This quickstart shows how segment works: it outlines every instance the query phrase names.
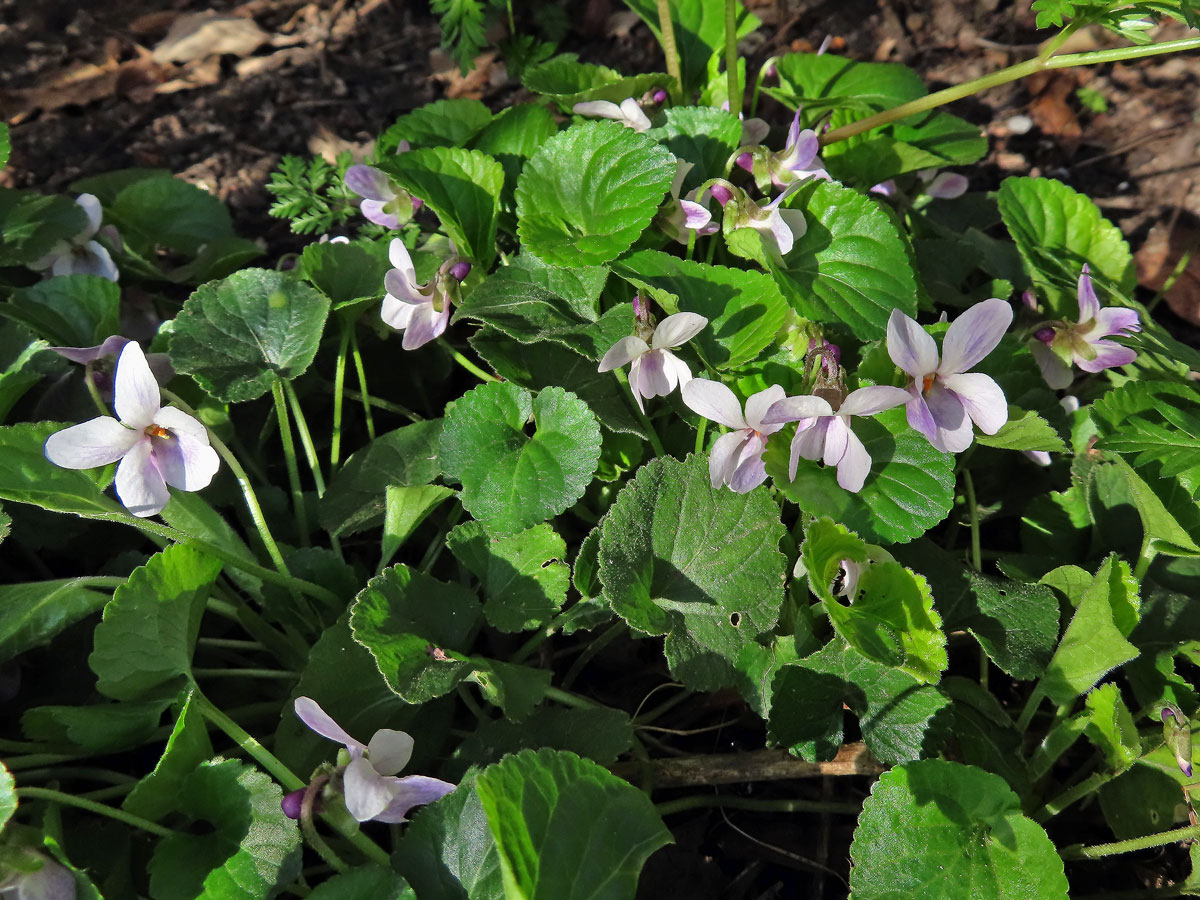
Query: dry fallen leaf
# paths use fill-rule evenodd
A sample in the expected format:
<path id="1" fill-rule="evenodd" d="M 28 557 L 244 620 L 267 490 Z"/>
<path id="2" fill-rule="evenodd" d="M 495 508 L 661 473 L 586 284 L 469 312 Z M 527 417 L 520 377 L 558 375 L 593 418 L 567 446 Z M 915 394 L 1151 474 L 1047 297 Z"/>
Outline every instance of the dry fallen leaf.
<path id="1" fill-rule="evenodd" d="M 1152 228 L 1145 243 L 1135 255 L 1140 285 L 1154 291 L 1160 290 L 1182 257 L 1189 249 L 1195 250 L 1200 242 L 1200 231 L 1180 224 L 1171 229 L 1161 224 Z M 1186 269 L 1182 272 L 1164 298 L 1173 312 L 1181 318 L 1195 325 L 1200 325 L 1200 252 L 1194 252 Z"/>
<path id="2" fill-rule="evenodd" d="M 211 10 L 179 17 L 171 26 L 165 38 L 156 45 L 153 53 L 155 61 L 184 63 L 202 59 L 208 56 L 229 54 L 241 57 L 248 56 L 269 40 L 269 36 L 250 19 L 219 15 Z"/>
<path id="3" fill-rule="evenodd" d="M 494 81 L 493 75 L 500 75 L 504 64 L 496 64 L 496 52 L 488 52 L 476 57 L 473 62 L 473 67 L 464 77 L 455 63 L 441 70 L 434 69 L 430 77 L 435 80 L 447 83 L 446 94 L 447 99 L 467 98 L 481 99 L 485 91 Z"/>

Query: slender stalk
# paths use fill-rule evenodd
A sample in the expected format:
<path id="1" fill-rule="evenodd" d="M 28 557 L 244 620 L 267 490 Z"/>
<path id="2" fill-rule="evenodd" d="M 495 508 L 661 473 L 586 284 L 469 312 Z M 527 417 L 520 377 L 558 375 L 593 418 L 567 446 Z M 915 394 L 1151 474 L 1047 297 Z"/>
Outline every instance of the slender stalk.
<path id="1" fill-rule="evenodd" d="M 1020 733 L 1024 733 L 1031 721 L 1045 695 L 1040 681 L 1034 688 L 1029 696 L 1016 724 L 1017 729 Z"/>
<path id="2" fill-rule="evenodd" d="M 84 382 L 87 390 L 93 402 L 102 415 L 107 416 L 112 415 L 107 405 L 104 401 L 94 380 L 93 363 L 87 363 L 85 367 L 84 376 Z"/>
<path id="3" fill-rule="evenodd" d="M 338 872 L 346 872 L 347 866 L 329 846 L 317 831 L 313 821 L 314 805 L 317 794 L 329 780 L 328 774 L 315 779 L 305 788 L 301 803 L 300 827 L 306 841 L 331 868 Z"/>
<path id="4" fill-rule="evenodd" d="M 743 92 L 738 81 L 738 62 L 736 14 L 738 5 L 737 0 L 725 0 L 725 60 L 727 72 L 727 87 L 729 98 L 729 112 L 736 117 L 741 117 L 743 102 Z"/>
<path id="5" fill-rule="evenodd" d="M 822 146 L 844 140 L 877 128 L 930 110 L 946 104 L 1019 79 L 1039 71 L 1130 60 L 1168 53 L 1200 48 L 1200 36 L 1148 45 L 1125 47 L 1071 54 L 1049 58 L 1033 58 L 982 77 L 936 92 L 825 133 L 820 140 Z"/>
<path id="6" fill-rule="evenodd" d="M 75 779 L 97 781 L 115 785 L 135 784 L 138 779 L 128 775 L 104 768 L 76 766 L 57 766 L 37 769 L 22 770 L 22 780 L 38 778 Z"/>
<path id="7" fill-rule="evenodd" d="M 215 668 L 193 667 L 192 672 L 197 678 L 219 678 L 232 677 L 271 680 L 293 681 L 299 679 L 299 674 L 294 672 L 270 669 L 254 668 Z"/>
<path id="8" fill-rule="evenodd" d="M 290 382 L 283 382 L 283 388 L 307 462 L 311 471 L 318 498 L 322 497 L 325 491 L 325 482 L 322 474 L 313 439 L 296 392 Z"/>
<path id="9" fill-rule="evenodd" d="M 576 694 L 552 686 L 546 689 L 545 696 L 548 699 L 554 700 L 564 705 L 576 708 L 585 709 L 591 709 L 602 708 L 603 705 Z"/>
<path id="10" fill-rule="evenodd" d="M 694 451 L 698 456 L 704 452 L 706 432 L 709 421 L 706 418 L 701 417 L 697 432 Z"/>
<path id="11" fill-rule="evenodd" d="M 1169 831 L 1110 843 L 1090 846 L 1075 845 L 1064 848 L 1060 853 L 1063 859 L 1072 860 L 1097 859 L 1119 854 L 1200 838 L 1200 825 L 1190 825 Z"/>
<path id="12" fill-rule="evenodd" d="M 1116 777 L 1118 773 L 1094 773 L 1049 801 L 1031 817 L 1035 822 L 1043 823 L 1057 815 L 1067 808 L 1095 791 Z"/>
<path id="13" fill-rule="evenodd" d="M 330 451 L 330 460 L 331 478 L 336 471 L 340 460 L 343 409 L 345 385 L 346 364 L 353 324 L 343 322 L 337 352 L 333 391 L 333 406 Z"/>
<path id="14" fill-rule="evenodd" d="M 502 380 L 487 372 L 478 366 L 458 351 L 451 348 L 449 348 L 450 355 L 455 362 L 469 372 L 484 382 L 497 382 Z"/>
<path id="15" fill-rule="evenodd" d="M 256 640 L 200 637 L 197 641 L 198 646 L 249 652 L 259 652 L 267 649 L 262 643 Z M 234 617 L 236 622 L 236 610 L 234 610 Z"/>
<path id="16" fill-rule="evenodd" d="M 279 573 L 291 578 L 291 574 L 273 537 L 267 524 L 256 494 L 245 470 L 222 440 L 210 428 L 208 435 L 211 444 L 232 471 L 242 491 L 245 503 L 267 551 Z M 170 391 L 162 390 L 163 396 L 186 413 L 196 416 L 195 411 L 181 399 Z"/>
<path id="17" fill-rule="evenodd" d="M 372 402 L 367 385 L 365 370 L 355 330 L 350 329 L 350 345 L 357 376 L 369 440 L 374 440 L 376 435 L 371 409 Z"/>
<path id="18" fill-rule="evenodd" d="M 1050 58 L 1060 49 L 1082 24 L 1078 19 L 1067 24 L 1059 33 L 1045 43 L 1037 58 L 1044 61 Z"/>
<path id="19" fill-rule="evenodd" d="M 720 807 L 763 812 L 805 812 L 842 814 L 856 816 L 862 811 L 862 804 L 804 800 L 806 799 L 759 799 L 713 794 L 715 795 L 696 795 L 656 804 L 655 809 L 663 817 L 677 813 L 700 808 Z"/>
<path id="20" fill-rule="evenodd" d="M 169 837 L 177 834 L 178 832 L 122 810 L 80 797 L 49 789 L 32 787 L 20 787 L 15 791 L 18 797 L 24 799 L 40 799 L 66 806 L 73 806 L 123 823 L 160 837 Z"/>
<path id="21" fill-rule="evenodd" d="M 343 392 L 347 398 L 363 402 L 378 409 L 398 415 L 408 419 L 413 422 L 425 421 L 425 417 L 397 403 L 366 395 L 347 387 Z"/>
<path id="22" fill-rule="evenodd" d="M 649 418 L 638 404 L 632 392 L 632 387 L 629 383 L 624 371 L 618 368 L 613 370 L 617 378 L 627 390 L 631 410 L 642 425 L 656 457 L 665 457 L 667 454 Z"/>
<path id="23" fill-rule="evenodd" d="M 674 104 L 683 103 L 682 82 L 682 77 L 679 54 L 676 42 L 670 7 L 670 0 L 657 0 L 657 9 L 660 32 L 660 41 L 665 57 L 667 72 L 675 81 L 671 91 L 671 98 Z"/>
<path id="24" fill-rule="evenodd" d="M 309 530 L 302 489 L 289 416 L 282 386 L 277 379 L 272 386 L 272 393 L 292 498 L 292 502 L 298 536 L 304 547 L 309 545 Z"/>
<path id="25" fill-rule="evenodd" d="M 589 643 L 572 664 L 563 677 L 562 686 L 564 690 L 569 690 L 578 676 L 590 661 L 608 645 L 627 631 L 621 624 L 614 624 Z"/>
<path id="26" fill-rule="evenodd" d="M 971 535 L 971 542 L 972 564 L 977 573 L 982 571 L 980 534 L 978 509 L 973 480 L 969 471 L 962 470 L 967 501 Z"/>

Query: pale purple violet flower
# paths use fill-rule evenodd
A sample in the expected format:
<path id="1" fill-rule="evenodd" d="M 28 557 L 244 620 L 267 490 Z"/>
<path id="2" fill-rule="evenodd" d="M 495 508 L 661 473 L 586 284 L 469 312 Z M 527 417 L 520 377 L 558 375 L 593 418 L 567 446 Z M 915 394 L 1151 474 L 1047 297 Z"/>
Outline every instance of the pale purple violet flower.
<path id="1" fill-rule="evenodd" d="M 361 212 L 369 221 L 390 229 L 400 229 L 423 204 L 419 198 L 413 197 L 408 191 L 394 185 L 385 173 L 377 168 L 362 163 L 348 167 L 344 177 L 345 186 L 363 199 L 360 205 Z"/>
<path id="2" fill-rule="evenodd" d="M 695 337 L 708 323 L 708 319 L 696 313 L 682 312 L 667 316 L 647 335 L 649 317 L 635 299 L 635 308 L 638 312 L 638 333 L 621 339 L 606 352 L 598 368 L 598 372 L 607 372 L 631 363 L 628 379 L 631 390 L 640 410 L 644 411 L 643 399 L 669 395 L 677 386 L 686 386 L 692 378 L 689 366 L 670 351 Z"/>
<path id="3" fill-rule="evenodd" d="M 219 457 L 210 445 L 205 425 L 178 409 L 161 406 L 160 390 L 139 344 L 129 341 L 118 358 L 114 390 L 114 407 L 120 421 L 105 415 L 52 434 L 45 443 L 44 454 L 49 461 L 64 468 L 89 469 L 120 461 L 114 482 L 118 497 L 134 516 L 147 517 L 158 514 L 171 498 L 167 486 L 191 492 L 208 486 L 219 467 Z"/>
<path id="4" fill-rule="evenodd" d="M 911 426 L 922 433 L 936 449 L 946 452 L 962 452 L 973 442 L 972 421 L 986 434 L 995 434 L 1008 420 L 1006 399 L 999 385 L 989 376 L 968 371 L 996 347 L 1012 320 L 1012 309 L 1004 300 L 992 298 L 976 304 L 960 315 L 949 327 L 944 337 L 940 362 L 936 342 L 916 321 L 897 309 L 893 310 L 887 328 L 887 348 L 892 361 L 912 378 L 908 386 L 907 418 Z"/>
<path id="5" fill-rule="evenodd" d="M 807 223 L 803 211 L 782 208 L 781 204 L 800 183 L 797 182 L 768 203 L 761 205 L 751 203 L 743 206 L 744 218 L 743 225 L 755 228 L 776 247 L 781 256 L 785 256 L 792 250 L 795 240 L 803 236 L 807 230 Z"/>
<path id="6" fill-rule="evenodd" d="M 819 156 L 820 145 L 817 133 L 811 129 L 800 130 L 800 110 L 797 108 L 784 149 L 768 158 L 768 166 L 772 183 L 778 188 L 783 188 L 796 182 L 814 178 L 833 181 Z"/>
<path id="7" fill-rule="evenodd" d="M 744 145 L 759 145 L 770 134 L 770 125 L 765 120 L 755 117 L 746 120 L 744 113 L 739 112 L 739 119 L 742 124 L 742 133 L 740 143 Z M 721 109 L 727 112 L 731 111 L 728 99 L 721 104 Z"/>
<path id="8" fill-rule="evenodd" d="M 795 480 L 800 456 L 812 460 L 823 459 L 826 466 L 837 466 L 837 482 L 844 489 L 856 494 L 861 489 L 870 471 L 872 462 L 864 444 L 851 430 L 851 416 L 869 416 L 909 402 L 909 393 L 903 389 L 887 386 L 869 386 L 854 391 L 846 395 L 835 408 L 831 402 L 836 400 L 840 391 L 826 392 L 825 396 L 810 395 L 785 398 L 773 404 L 762 418 L 763 424 L 774 425 L 797 422 L 797 431 L 792 441 L 789 465 L 789 479 Z"/>
<path id="9" fill-rule="evenodd" d="M 68 869 L 39 851 L 26 847 L 6 851 L 11 865 L 7 872 L 0 874 L 0 896 L 6 900 L 75 900 L 77 893 L 75 877 Z"/>
<path id="10" fill-rule="evenodd" d="M 394 329 L 404 331 L 402 345 L 405 350 L 416 349 L 441 335 L 446 329 L 451 314 L 452 294 L 457 288 L 458 279 L 455 272 L 463 272 L 462 263 L 452 256 L 453 262 L 447 261 L 428 284 L 422 285 L 416 281 L 415 269 L 409 252 L 401 238 L 391 240 L 389 248 L 389 259 L 394 268 L 387 272 L 385 278 L 386 293 L 381 309 L 381 319 Z"/>
<path id="11" fill-rule="evenodd" d="M 95 363 L 111 358 L 116 359 L 130 340 L 120 335 L 111 335 L 99 345 L 88 347 L 49 347 L 48 349 L 73 362 L 87 367 L 86 377 L 91 378 L 102 396 L 111 400 L 113 387 L 112 378 L 108 366 L 96 367 Z M 158 384 L 165 384 L 173 378 L 175 373 L 168 354 L 162 353 L 153 353 L 145 355 L 147 362 Z"/>
<path id="12" fill-rule="evenodd" d="M 959 173 L 947 172 L 941 172 L 935 168 L 917 171 L 917 176 L 924 184 L 923 194 L 936 199 L 955 199 L 963 195 L 969 187 L 968 179 Z"/>
<path id="13" fill-rule="evenodd" d="M 411 758 L 414 741 L 407 733 L 390 729 L 379 729 L 365 745 L 348 734 L 310 697 L 298 697 L 293 705 L 296 715 L 317 734 L 344 745 L 350 758 L 342 774 L 344 800 L 347 809 L 358 822 L 373 820 L 388 823 L 404 822 L 411 808 L 433 802 L 453 791 L 456 785 L 431 777 L 415 775 L 395 777 Z"/>
<path id="14" fill-rule="evenodd" d="M 1089 267 L 1084 265 L 1077 286 L 1079 314 L 1078 324 L 1065 321 L 1047 322 L 1035 332 L 1030 348 L 1047 384 L 1054 389 L 1067 388 L 1073 380 L 1071 363 L 1086 372 L 1097 373 L 1105 369 L 1130 364 L 1136 357 L 1136 351 L 1104 339 L 1111 336 L 1140 331 L 1139 315 L 1135 310 L 1121 307 L 1101 307 L 1089 274 Z"/>
<path id="15" fill-rule="evenodd" d="M 93 238 L 101 228 L 102 212 L 100 201 L 92 194 L 85 193 L 78 196 L 75 201 L 85 213 L 87 222 L 83 229 L 69 241 L 58 241 L 49 253 L 28 265 L 36 271 L 48 271 L 51 276 L 78 274 L 95 275 L 114 282 L 118 281 L 119 273 L 107 249 Z"/>
<path id="16" fill-rule="evenodd" d="M 677 171 L 670 190 L 670 197 L 656 215 L 656 220 L 660 228 L 675 241 L 685 245 L 689 243 L 688 230 L 694 230 L 698 236 L 706 236 L 715 233 L 719 228 L 708 209 L 702 204 L 695 202 L 697 192 L 694 188 L 681 200 L 679 194 L 687 174 L 693 168 L 693 164 L 680 160 L 677 164 Z"/>
<path id="17" fill-rule="evenodd" d="M 651 128 L 651 122 L 642 110 L 637 100 L 631 97 L 624 100 L 619 104 L 603 100 L 580 102 L 574 105 L 573 110 L 577 115 L 592 116 L 597 116 L 614 120 L 639 133 L 647 131 Z"/>
<path id="18" fill-rule="evenodd" d="M 768 437 L 782 428 L 782 424 L 765 424 L 762 419 L 771 406 L 785 397 L 785 391 L 780 385 L 774 385 L 749 397 L 746 402 L 744 415 L 734 393 L 722 383 L 696 377 L 682 389 L 682 397 L 686 405 L 699 415 L 734 430 L 717 438 L 712 447 L 709 460 L 710 481 L 714 488 L 724 484 L 737 493 L 748 493 L 767 479 L 763 458 Z"/>

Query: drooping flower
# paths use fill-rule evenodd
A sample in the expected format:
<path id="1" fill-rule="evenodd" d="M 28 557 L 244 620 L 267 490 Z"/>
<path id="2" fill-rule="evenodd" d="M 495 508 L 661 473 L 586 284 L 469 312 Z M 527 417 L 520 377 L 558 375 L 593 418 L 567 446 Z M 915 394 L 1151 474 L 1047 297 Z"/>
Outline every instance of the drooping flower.
<path id="1" fill-rule="evenodd" d="M 172 407 L 162 407 L 159 386 L 138 343 L 129 342 L 120 353 L 114 381 L 114 408 L 120 420 L 105 415 L 52 434 L 45 443 L 44 454 L 53 464 L 72 469 L 91 469 L 121 460 L 114 479 L 117 496 L 135 517 L 148 517 L 158 514 L 170 500 L 168 485 L 187 492 L 206 488 L 219 468 L 219 457 L 210 445 L 206 427 L 190 415 Z"/>
<path id="2" fill-rule="evenodd" d="M 694 167 L 692 163 L 679 160 L 677 164 L 677 171 L 670 189 L 670 197 L 658 211 L 655 220 L 659 227 L 674 240 L 685 245 L 689 243 L 689 230 L 696 232 L 697 236 L 705 236 L 715 233 L 719 227 L 706 207 L 695 201 L 698 190 L 694 189 L 681 200 L 679 194 L 688 172 Z"/>
<path id="3" fill-rule="evenodd" d="M 390 229 L 399 229 L 411 219 L 413 215 L 423 204 L 420 199 L 412 196 L 408 191 L 393 184 L 386 174 L 377 168 L 363 164 L 356 164 L 347 169 L 344 178 L 345 187 L 363 198 L 359 208 L 369 221 Z"/>
<path id="4" fill-rule="evenodd" d="M 414 741 L 407 733 L 390 729 L 379 729 L 365 745 L 351 736 L 310 697 L 298 697 L 294 704 L 295 713 L 313 732 L 344 745 L 350 759 L 342 770 L 343 796 L 347 810 L 359 822 L 373 820 L 388 823 L 405 822 L 407 814 L 413 807 L 433 802 L 455 790 L 455 785 L 435 778 L 417 775 L 395 777 L 411 758 Z"/>
<path id="5" fill-rule="evenodd" d="M 78 274 L 95 275 L 116 282 L 120 276 L 108 250 L 93 237 L 101 230 L 102 212 L 100 201 L 93 194 L 83 193 L 76 198 L 76 204 L 80 206 L 86 215 L 87 223 L 79 233 L 68 241 L 59 240 L 51 251 L 28 266 L 38 271 L 48 271 L 51 276 Z"/>
<path id="6" fill-rule="evenodd" d="M 386 293 L 381 309 L 381 319 L 394 329 L 404 331 L 402 345 L 405 350 L 416 349 L 441 335 L 445 330 L 449 321 L 452 305 L 457 300 L 459 282 L 470 272 L 470 264 L 458 258 L 456 252 L 444 262 L 429 283 L 422 285 L 416 280 L 415 269 L 409 252 L 401 238 L 392 239 L 389 249 L 389 259 L 394 268 L 387 272 L 385 278 Z"/>
<path id="7" fill-rule="evenodd" d="M 115 360 L 130 340 L 120 335 L 112 335 L 104 340 L 100 345 L 89 347 L 52 347 L 46 348 L 65 358 L 86 367 L 86 378 L 90 378 L 102 397 L 111 400 L 113 389 L 112 364 L 107 362 L 110 358 Z M 174 370 L 167 353 L 151 353 L 146 355 L 146 361 L 159 384 L 165 384 L 174 377 Z"/>
<path id="8" fill-rule="evenodd" d="M 837 466 L 837 481 L 843 489 L 855 493 L 861 489 L 870 470 L 872 462 L 864 444 L 852 431 L 850 420 L 852 416 L 869 416 L 908 402 L 909 394 L 903 389 L 887 386 L 873 386 L 861 388 L 843 396 L 840 389 L 825 390 L 819 395 L 789 397 L 774 403 L 762 418 L 763 424 L 780 425 L 797 421 L 797 430 L 791 444 L 789 479 L 795 480 L 800 456 L 812 460 L 823 459 L 826 466 Z"/>
<path id="9" fill-rule="evenodd" d="M 797 109 L 784 148 L 777 152 L 771 152 L 765 147 L 752 147 L 739 154 L 736 161 L 739 166 L 752 173 L 760 190 L 767 191 L 772 185 L 780 189 L 814 178 L 832 180 L 819 156 L 820 145 L 817 133 L 813 129 L 800 129 L 800 110 Z"/>
<path id="10" fill-rule="evenodd" d="M 707 191 L 723 206 L 723 222 L 726 233 L 738 228 L 751 227 L 759 231 L 768 246 L 784 256 L 792 250 L 795 240 L 806 234 L 807 224 L 803 211 L 783 208 L 782 203 L 801 185 L 795 184 L 786 189 L 769 202 L 757 203 L 743 190 L 721 179 L 715 179 L 708 183 Z"/>
<path id="11" fill-rule="evenodd" d="M 949 172 L 941 172 L 936 169 L 925 169 L 916 173 L 923 185 L 919 193 L 935 199 L 954 199 L 963 195 L 969 186 L 967 178 L 961 174 Z M 899 191 L 893 178 L 870 187 L 869 192 L 892 197 Z"/>
<path id="12" fill-rule="evenodd" d="M 654 327 L 645 301 L 635 296 L 636 333 L 621 339 L 606 352 L 597 370 L 603 373 L 631 364 L 628 381 L 635 400 L 644 413 L 643 399 L 669 395 L 678 386 L 685 386 L 692 378 L 689 366 L 670 351 L 695 337 L 708 323 L 708 319 L 696 313 L 682 312 L 667 316 Z"/>
<path id="13" fill-rule="evenodd" d="M 972 421 L 986 434 L 995 434 L 1008 420 L 1006 398 L 997 383 L 988 375 L 968 372 L 996 347 L 1012 320 L 1012 309 L 1004 300 L 992 298 L 976 304 L 961 314 L 948 328 L 943 341 L 940 361 L 936 342 L 916 321 L 897 309 L 892 312 L 887 329 L 887 348 L 892 361 L 912 378 L 908 386 L 907 418 L 911 426 L 922 433 L 934 447 L 945 452 L 962 452 L 973 442 Z"/>
<path id="14" fill-rule="evenodd" d="M 8 900 L 75 900 L 77 893 L 75 877 L 67 868 L 40 852 L 28 847 L 6 849 L 6 871 L 0 874 L 0 896 Z"/>
<path id="15" fill-rule="evenodd" d="M 1085 264 L 1078 280 L 1077 291 L 1079 318 L 1077 323 L 1062 320 L 1045 323 L 1035 331 L 1030 348 L 1046 382 L 1054 389 L 1067 388 L 1073 380 L 1071 369 L 1072 363 L 1087 373 L 1097 373 L 1105 369 L 1130 364 L 1136 357 L 1136 351 L 1104 338 L 1140 331 L 1139 315 L 1135 310 L 1118 307 L 1101 307 L 1089 274 L 1089 267 Z"/>
<path id="16" fill-rule="evenodd" d="M 784 398 L 785 392 L 781 386 L 774 385 L 749 397 L 745 405 L 745 414 L 732 391 L 722 383 L 696 377 L 682 389 L 682 397 L 686 405 L 699 415 L 734 430 L 717 438 L 712 447 L 709 460 L 710 479 L 714 488 L 724 484 L 736 493 L 746 493 L 764 482 L 766 474 L 763 458 L 768 436 L 783 428 L 782 424 L 766 424 L 762 418 L 773 404 Z"/>
<path id="17" fill-rule="evenodd" d="M 604 100 L 590 101 L 576 103 L 572 108 L 577 115 L 596 116 L 615 120 L 639 133 L 647 131 L 651 128 L 651 122 L 645 114 L 636 99 L 631 97 L 624 100 L 619 104 Z"/>

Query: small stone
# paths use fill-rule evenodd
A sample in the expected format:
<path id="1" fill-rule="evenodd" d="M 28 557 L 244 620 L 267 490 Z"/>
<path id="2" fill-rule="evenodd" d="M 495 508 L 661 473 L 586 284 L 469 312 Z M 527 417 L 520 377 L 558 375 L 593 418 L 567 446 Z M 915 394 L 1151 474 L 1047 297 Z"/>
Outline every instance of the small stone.
<path id="1" fill-rule="evenodd" d="M 1006 120 L 1005 125 L 1010 133 L 1020 135 L 1027 134 L 1032 128 L 1034 123 L 1031 117 L 1023 114 L 1019 114 L 1013 116 Z"/>
<path id="2" fill-rule="evenodd" d="M 996 155 L 996 163 L 1002 170 L 1009 171 L 1016 171 L 1025 169 L 1027 166 L 1027 162 L 1024 156 L 1018 153 L 1006 152 L 1001 152 Z"/>

